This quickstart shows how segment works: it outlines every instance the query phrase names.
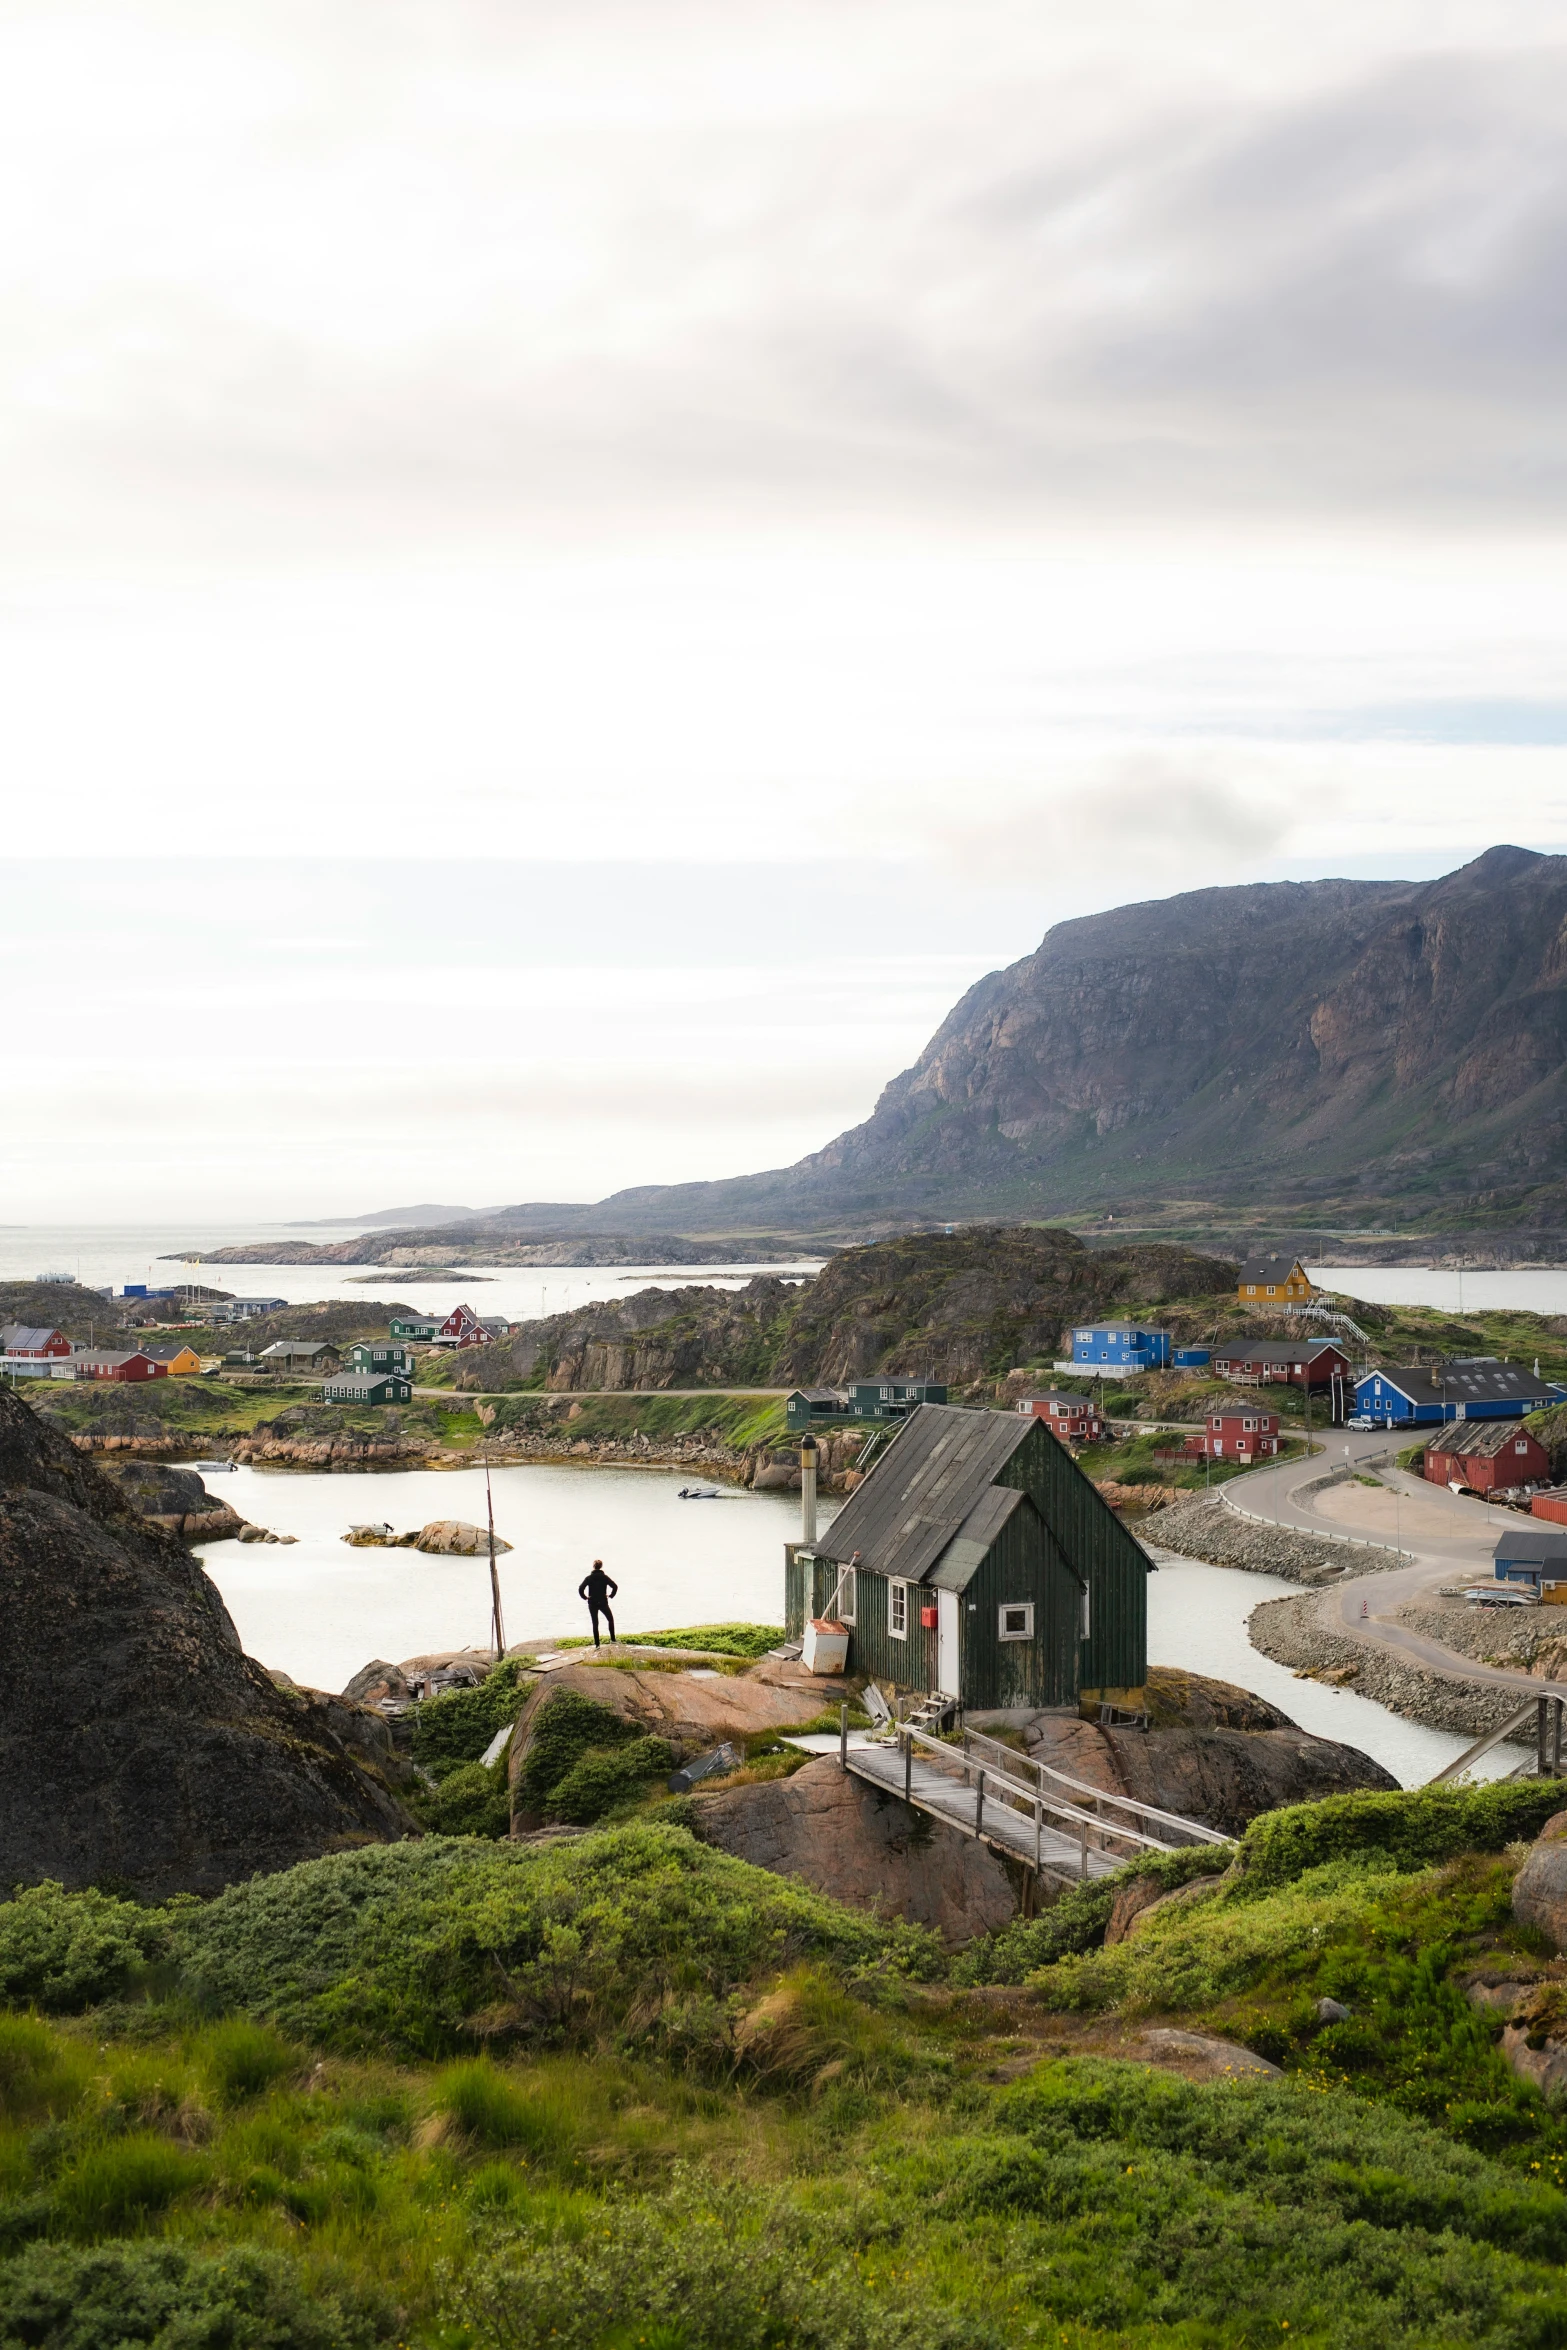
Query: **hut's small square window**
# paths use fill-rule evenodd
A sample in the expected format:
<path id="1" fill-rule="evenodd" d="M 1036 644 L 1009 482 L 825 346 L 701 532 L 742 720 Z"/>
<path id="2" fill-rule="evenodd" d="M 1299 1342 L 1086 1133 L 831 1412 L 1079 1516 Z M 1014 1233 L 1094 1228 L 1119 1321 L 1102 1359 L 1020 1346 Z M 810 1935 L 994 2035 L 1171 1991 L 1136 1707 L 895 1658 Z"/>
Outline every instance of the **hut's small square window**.
<path id="1" fill-rule="evenodd" d="M 851 1566 L 842 1571 L 836 1615 L 839 1621 L 848 1626 L 854 1626 L 856 1619 L 856 1570 Z"/>
<path id="2" fill-rule="evenodd" d="M 889 1610 L 888 1627 L 890 1636 L 899 1639 L 905 1639 L 907 1635 L 907 1595 L 908 1587 L 905 1581 L 897 1580 L 889 1583 Z"/>
<path id="3" fill-rule="evenodd" d="M 999 1609 L 998 1633 L 1000 1641 L 1031 1640 L 1034 1635 L 1034 1603 L 1003 1603 Z"/>

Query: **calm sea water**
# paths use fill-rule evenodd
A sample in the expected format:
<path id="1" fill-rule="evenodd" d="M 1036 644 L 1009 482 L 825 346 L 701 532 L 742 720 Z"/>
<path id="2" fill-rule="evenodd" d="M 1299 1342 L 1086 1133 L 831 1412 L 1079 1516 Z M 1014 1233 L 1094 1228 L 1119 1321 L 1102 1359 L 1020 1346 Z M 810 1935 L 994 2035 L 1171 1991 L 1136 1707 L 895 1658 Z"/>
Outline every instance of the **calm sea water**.
<path id="1" fill-rule="evenodd" d="M 1547 1315 L 1567 1314 L 1567 1270 L 1452 1271 L 1423 1266 L 1372 1267 L 1319 1265 L 1306 1268 L 1315 1283 L 1345 1295 L 1380 1304 L 1428 1306 L 1446 1311 L 1521 1310 Z"/>
<path id="2" fill-rule="evenodd" d="M 348 1546 L 341 1538 L 355 1520 L 390 1521 L 400 1532 L 444 1516 L 484 1523 L 484 1477 L 479 1470 L 320 1475 L 244 1468 L 210 1478 L 210 1486 L 255 1522 L 299 1537 L 294 1547 L 213 1543 L 201 1553 L 251 1654 L 308 1685 L 337 1690 L 372 1657 L 396 1662 L 425 1652 L 488 1645 L 488 1562 Z M 508 1639 L 546 1638 L 589 1628 L 576 1588 L 597 1556 L 618 1583 L 617 1628 L 629 1633 L 721 1620 L 783 1622 L 783 1545 L 798 1529 L 798 1501 L 789 1496 L 734 1493 L 716 1501 L 680 1502 L 686 1472 L 529 1466 L 493 1472 L 497 1531 L 515 1547 L 498 1562 Z M 1313 1732 L 1358 1746 L 1407 1784 L 1420 1783 L 1460 1751 L 1466 1741 L 1404 1722 L 1363 1697 L 1299 1680 L 1251 1648 L 1244 1625 L 1252 1606 L 1295 1588 L 1280 1581 L 1165 1557 L 1150 1582 L 1150 1660 L 1182 1666 L 1253 1689 Z"/>

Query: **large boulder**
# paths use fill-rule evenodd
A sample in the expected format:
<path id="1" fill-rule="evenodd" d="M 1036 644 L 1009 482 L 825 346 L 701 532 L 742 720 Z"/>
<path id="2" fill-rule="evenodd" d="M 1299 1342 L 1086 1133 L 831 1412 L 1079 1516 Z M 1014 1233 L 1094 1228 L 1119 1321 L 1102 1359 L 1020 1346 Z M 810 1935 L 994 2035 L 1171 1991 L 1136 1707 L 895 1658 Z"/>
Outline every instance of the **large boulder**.
<path id="1" fill-rule="evenodd" d="M 197 1471 L 160 1461 L 133 1458 L 100 1462 L 100 1473 L 110 1480 L 133 1510 L 165 1531 L 190 1540 L 210 1540 L 239 1534 L 247 1522 L 228 1503 L 212 1498 Z"/>
<path id="2" fill-rule="evenodd" d="M 1359 1790 L 1396 1791 L 1399 1782 L 1361 1750 L 1305 1732 L 1277 1709 L 1242 1689 L 1204 1677 L 1161 1668 L 1149 1673 L 1152 1728 L 1110 1728 L 1061 1714 L 1039 1714 L 1022 1727 L 1023 1744 L 1030 1757 L 1103 1792 L 1126 1795 L 1236 1836 L 1259 1814 L 1283 1806 Z"/>
<path id="3" fill-rule="evenodd" d="M 1549 1818 L 1514 1879 L 1513 1908 L 1518 1920 L 1542 1932 L 1557 1951 L 1567 1951 L 1567 1810 Z"/>
<path id="4" fill-rule="evenodd" d="M 178 1540 L 147 1524 L 96 1467 L 13 1393 L 0 1391 L 0 1684 L 0 1887 L 52 1877 L 71 1887 L 113 1880 L 156 1898 L 178 1891 L 205 1892 L 348 1844 L 396 1839 L 414 1827 L 376 1770 L 358 1763 L 314 1702 L 279 1688 L 243 1651 L 217 1590 Z"/>
<path id="5" fill-rule="evenodd" d="M 775 1874 L 794 1877 L 844 1904 L 909 1919 L 954 1945 L 1007 1924 L 1017 1910 L 1017 1892 L 1006 1865 L 988 1846 L 928 1817 L 843 1771 L 836 1757 L 823 1756 L 789 1777 L 691 1798 L 693 1828 L 701 1840 Z"/>
<path id="6" fill-rule="evenodd" d="M 410 1545 L 415 1549 L 428 1555 L 487 1556 L 490 1542 L 488 1529 L 464 1522 L 447 1520 L 428 1523 Z M 497 1554 L 509 1551 L 512 1546 L 497 1535 L 493 1540 Z"/>

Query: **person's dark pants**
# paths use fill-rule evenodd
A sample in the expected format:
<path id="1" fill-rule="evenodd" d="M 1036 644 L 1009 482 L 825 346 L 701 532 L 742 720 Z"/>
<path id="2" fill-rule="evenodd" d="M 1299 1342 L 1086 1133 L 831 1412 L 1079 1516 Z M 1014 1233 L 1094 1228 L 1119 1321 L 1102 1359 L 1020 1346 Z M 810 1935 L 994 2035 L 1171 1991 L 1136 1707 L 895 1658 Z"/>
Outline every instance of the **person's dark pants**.
<path id="1" fill-rule="evenodd" d="M 607 1601 L 601 1605 L 590 1602 L 590 1612 L 592 1623 L 594 1646 L 600 1647 L 599 1621 L 601 1614 L 607 1627 L 608 1637 L 613 1642 L 616 1637 L 613 1615 Z"/>

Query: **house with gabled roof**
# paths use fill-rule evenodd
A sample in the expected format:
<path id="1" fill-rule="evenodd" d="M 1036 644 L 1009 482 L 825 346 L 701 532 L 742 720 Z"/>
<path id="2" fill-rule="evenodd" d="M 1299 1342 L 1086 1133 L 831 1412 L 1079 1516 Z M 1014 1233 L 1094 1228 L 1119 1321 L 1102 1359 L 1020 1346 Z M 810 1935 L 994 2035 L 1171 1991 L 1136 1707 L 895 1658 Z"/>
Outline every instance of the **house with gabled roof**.
<path id="1" fill-rule="evenodd" d="M 1041 1420 L 1029 1415 L 923 1404 L 916 1407 L 823 1536 L 810 1545 L 786 1546 L 786 1623 L 790 1637 L 802 1638 L 807 1622 L 830 1614 L 850 1630 L 848 1668 L 892 1688 L 946 1695 L 975 1710 L 1074 1705 L 1088 1696 L 1134 1704 L 1146 1678 L 1147 1555 Z"/>
<path id="2" fill-rule="evenodd" d="M 1466 1420 L 1516 1419 L 1563 1400 L 1563 1391 L 1523 1366 L 1492 1359 L 1458 1358 L 1429 1367 L 1386 1367 L 1370 1373 L 1356 1384 L 1356 1423 L 1389 1427 Z"/>
<path id="3" fill-rule="evenodd" d="M 1256 1306 L 1306 1304 L 1317 1294 L 1308 1274 L 1298 1258 L 1274 1254 L 1250 1258 L 1240 1268 L 1236 1294 L 1241 1303 Z"/>

